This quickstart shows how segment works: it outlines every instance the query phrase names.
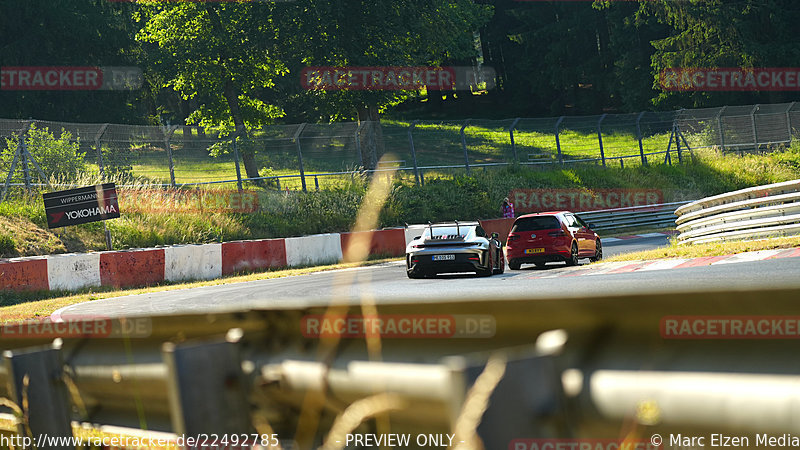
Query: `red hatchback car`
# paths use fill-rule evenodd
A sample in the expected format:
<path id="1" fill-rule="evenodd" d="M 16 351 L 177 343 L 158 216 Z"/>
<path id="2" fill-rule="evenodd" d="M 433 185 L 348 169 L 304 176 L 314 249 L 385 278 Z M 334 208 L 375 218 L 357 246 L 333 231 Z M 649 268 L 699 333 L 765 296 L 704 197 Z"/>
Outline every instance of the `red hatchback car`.
<path id="1" fill-rule="evenodd" d="M 514 223 L 509 234 L 506 248 L 509 267 L 514 270 L 518 270 L 525 263 L 532 263 L 541 268 L 548 262 L 563 261 L 570 266 L 577 265 L 580 258 L 590 258 L 593 262 L 602 259 L 602 246 L 599 236 L 581 219 L 573 213 L 566 211 L 558 211 L 524 215 L 517 218 Z"/>

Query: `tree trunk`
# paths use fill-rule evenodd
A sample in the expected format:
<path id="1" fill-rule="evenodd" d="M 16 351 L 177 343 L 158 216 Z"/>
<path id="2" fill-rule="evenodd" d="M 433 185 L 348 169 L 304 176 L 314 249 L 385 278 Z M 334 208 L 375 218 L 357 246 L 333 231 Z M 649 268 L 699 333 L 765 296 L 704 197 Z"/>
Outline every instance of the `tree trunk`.
<path id="1" fill-rule="evenodd" d="M 235 136 L 243 139 L 247 139 L 248 135 L 246 127 L 244 123 L 239 101 L 239 90 L 234 84 L 232 79 L 229 75 L 224 83 L 223 94 L 229 107 L 235 126 Z M 245 146 L 239 145 L 239 151 L 244 163 L 247 178 L 259 178 L 258 166 L 255 160 L 254 150 L 249 146 Z M 215 8 L 211 5 L 206 5 L 206 10 L 209 16 L 210 21 L 215 30 L 222 35 L 225 32 L 218 14 Z M 226 60 L 228 55 L 220 54 L 222 60 Z"/>
<path id="2" fill-rule="evenodd" d="M 428 90 L 427 95 L 428 102 L 430 109 L 434 111 L 439 112 L 443 109 L 443 91 L 439 90 Z"/>
<path id="3" fill-rule="evenodd" d="M 230 79 L 225 82 L 224 94 L 234 120 L 235 130 L 235 134 L 239 139 L 248 140 L 248 135 L 243 119 L 240 108 L 237 89 L 233 86 L 233 82 Z M 249 146 L 240 145 L 238 149 L 245 167 L 246 178 L 256 178 L 260 177 L 257 163 L 255 159 L 254 150 Z"/>
<path id="4" fill-rule="evenodd" d="M 382 130 L 380 122 L 380 117 L 377 106 L 373 104 L 371 105 L 361 105 L 357 109 L 359 124 L 366 123 L 359 136 L 360 139 L 361 159 L 364 169 L 371 170 L 376 169 L 379 156 L 384 154 L 384 144 L 382 136 Z"/>

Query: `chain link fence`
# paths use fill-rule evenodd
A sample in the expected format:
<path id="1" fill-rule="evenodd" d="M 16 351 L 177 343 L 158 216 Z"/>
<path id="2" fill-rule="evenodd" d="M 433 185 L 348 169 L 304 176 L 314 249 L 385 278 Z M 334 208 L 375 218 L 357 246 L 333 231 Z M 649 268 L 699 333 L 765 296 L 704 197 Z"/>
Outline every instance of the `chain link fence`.
<path id="1" fill-rule="evenodd" d="M 223 136 L 195 126 L 145 126 L 110 124 L 84 124 L 30 120 L 0 120 L 0 173 L 4 178 L 3 193 L 13 187 L 41 185 L 52 179 L 127 177 L 167 186 L 218 184 L 233 186 L 256 185 L 267 189 L 314 190 L 340 185 L 357 175 L 395 168 L 422 184 L 427 176 L 514 164 L 538 168 L 553 168 L 579 164 L 622 166 L 681 163 L 692 149 L 715 147 L 727 152 L 763 152 L 791 143 L 800 125 L 800 106 L 795 103 L 734 106 L 673 111 L 496 120 L 433 121 L 429 120 L 318 124 L 274 125 L 250 130 L 242 137 Z M 383 155 L 390 155 L 379 167 L 378 162 Z"/>

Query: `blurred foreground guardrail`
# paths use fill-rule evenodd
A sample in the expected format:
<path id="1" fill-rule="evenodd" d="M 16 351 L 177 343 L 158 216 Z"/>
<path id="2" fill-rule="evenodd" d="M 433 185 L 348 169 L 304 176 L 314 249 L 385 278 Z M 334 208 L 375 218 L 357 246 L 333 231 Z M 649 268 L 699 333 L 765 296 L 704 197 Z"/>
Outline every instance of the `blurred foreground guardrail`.
<path id="1" fill-rule="evenodd" d="M 676 221 L 679 241 L 686 243 L 699 243 L 795 235 L 800 234 L 800 179 L 786 182 L 753 187 L 702 199 L 680 207 L 675 212 L 679 217 Z"/>
<path id="2" fill-rule="evenodd" d="M 649 227 L 669 227 L 674 226 L 676 217 L 674 209 L 690 202 L 673 202 L 661 204 L 640 206 L 575 213 L 585 221 L 593 225 L 592 229 L 596 231 L 618 231 L 626 229 Z"/>
<path id="3" fill-rule="evenodd" d="M 767 291 L 755 288 L 749 291 L 622 295 L 588 298 L 508 299 L 446 299 L 432 303 L 410 302 L 375 306 L 380 315 L 451 318 L 453 314 L 492 318 L 481 334 L 363 338 L 308 337 L 305 319 L 325 314 L 326 307 L 285 308 L 129 319 L 114 322 L 115 330 L 136 329 L 145 332 L 91 339 L 78 336 L 56 340 L 21 336 L 13 325 L 4 326 L 0 347 L 5 351 L 0 376 L 0 394 L 23 406 L 31 434 L 68 435 L 85 424 L 146 429 L 178 435 L 276 433 L 286 448 L 317 448 L 327 439 L 327 448 L 343 448 L 344 437 L 335 430 L 357 433 L 402 433 L 455 436 L 453 443 L 468 442 L 460 448 L 482 448 L 470 440 L 475 428 L 486 449 L 509 449 L 513 440 L 541 437 L 619 438 L 635 426 L 645 439 L 653 433 L 709 430 L 713 432 L 800 433 L 800 424 L 790 412 L 800 404 L 800 361 L 796 357 L 800 288 Z M 682 317 L 705 318 L 722 315 L 744 320 L 748 317 L 785 317 L 787 334 L 778 336 L 767 320 L 766 335 L 731 337 L 711 330 L 709 323 L 684 327 Z M 363 313 L 360 305 L 349 305 L 337 313 Z M 129 326 L 147 319 L 147 327 Z M 431 447 L 412 443 L 404 448 Z M 16 432 L 27 433 L 24 424 Z"/>

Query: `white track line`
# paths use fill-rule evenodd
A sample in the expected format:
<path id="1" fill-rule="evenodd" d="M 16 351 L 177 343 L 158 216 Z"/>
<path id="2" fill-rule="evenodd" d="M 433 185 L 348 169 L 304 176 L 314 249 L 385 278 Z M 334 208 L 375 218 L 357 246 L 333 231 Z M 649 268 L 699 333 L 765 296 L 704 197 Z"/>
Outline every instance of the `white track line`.
<path id="1" fill-rule="evenodd" d="M 603 263 L 596 269 L 592 272 L 585 275 L 602 275 L 617 269 L 631 264 L 631 261 L 623 261 L 621 262 L 615 262 Z"/>
<path id="2" fill-rule="evenodd" d="M 638 271 L 643 271 L 662 270 L 671 269 L 685 262 L 689 261 L 689 259 L 678 258 L 676 259 L 670 259 L 657 261 L 637 270 Z"/>
<path id="3" fill-rule="evenodd" d="M 778 254 L 786 249 L 779 249 L 777 250 L 765 250 L 741 253 L 732 256 L 723 260 L 712 263 L 712 265 L 736 263 L 744 262 L 759 261 Z"/>
<path id="4" fill-rule="evenodd" d="M 666 233 L 656 232 L 654 233 L 649 233 L 638 235 L 638 237 L 660 237 L 668 235 Z"/>

